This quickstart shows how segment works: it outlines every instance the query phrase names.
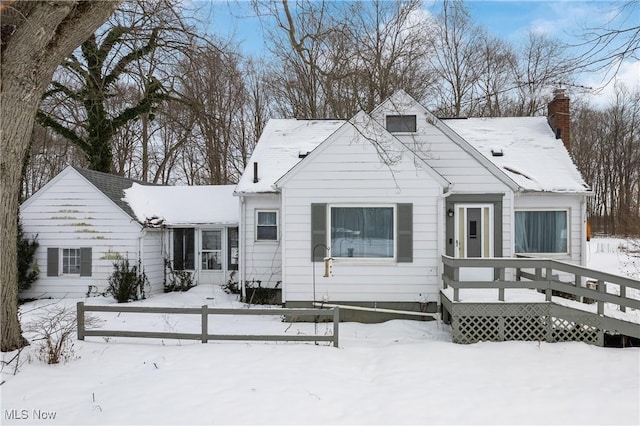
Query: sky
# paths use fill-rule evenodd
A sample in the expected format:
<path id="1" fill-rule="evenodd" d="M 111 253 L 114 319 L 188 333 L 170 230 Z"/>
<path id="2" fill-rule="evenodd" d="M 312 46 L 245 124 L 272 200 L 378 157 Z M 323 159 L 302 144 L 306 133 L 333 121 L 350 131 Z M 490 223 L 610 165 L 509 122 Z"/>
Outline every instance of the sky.
<path id="1" fill-rule="evenodd" d="M 530 30 L 563 40 L 569 43 L 580 43 L 579 36 L 586 27 L 609 25 L 618 8 L 626 2 L 618 1 L 578 1 L 574 0 L 536 1 L 508 1 L 472 0 L 466 2 L 473 21 L 486 28 L 489 33 L 516 45 L 524 39 Z M 259 56 L 267 52 L 260 21 L 254 16 L 249 1 L 218 0 L 202 1 L 194 1 L 202 6 L 203 20 L 208 21 L 210 30 L 224 39 L 232 38 L 245 53 Z M 630 88 L 640 88 L 640 58 L 621 64 L 616 78 Z M 580 78 L 579 84 L 587 87 L 598 88 L 608 81 L 610 76 L 599 73 L 585 75 Z M 640 7 L 636 7 L 625 22 L 613 21 L 613 28 L 640 26 Z M 600 97 L 595 99 L 595 103 L 601 103 L 610 98 L 613 91 L 613 81 L 602 92 Z M 424 4 L 425 9 L 432 13 L 437 13 L 441 3 L 437 0 L 426 0 Z"/>

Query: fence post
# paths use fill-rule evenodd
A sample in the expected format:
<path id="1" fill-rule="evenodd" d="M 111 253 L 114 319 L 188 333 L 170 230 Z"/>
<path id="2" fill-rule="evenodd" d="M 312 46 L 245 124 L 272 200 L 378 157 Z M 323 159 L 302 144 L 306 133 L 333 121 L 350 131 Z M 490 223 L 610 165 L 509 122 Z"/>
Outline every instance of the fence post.
<path id="1" fill-rule="evenodd" d="M 552 268 L 546 268 L 546 276 L 547 286 L 545 290 L 545 294 L 546 298 L 544 299 L 548 302 L 552 302 L 552 290 L 551 286 L 552 274 Z"/>
<path id="2" fill-rule="evenodd" d="M 458 266 L 454 266 L 453 269 L 453 283 L 454 281 L 453 288 L 453 293 L 454 302 L 460 301 L 459 300 L 459 275 L 460 271 Z"/>
<path id="3" fill-rule="evenodd" d="M 575 287 L 577 288 L 581 288 L 582 286 L 582 276 L 578 275 L 575 275 Z M 577 301 L 582 303 L 584 300 L 584 298 L 582 296 L 576 295 L 576 299 Z"/>
<path id="4" fill-rule="evenodd" d="M 78 302 L 77 305 L 77 339 L 80 340 L 84 340 L 85 336 L 85 332 L 84 303 L 82 302 Z"/>
<path id="5" fill-rule="evenodd" d="M 335 347 L 339 347 L 339 321 L 340 323 L 339 307 L 335 306 L 337 307 L 332 308 L 334 309 L 333 314 L 333 346 Z"/>
<path id="6" fill-rule="evenodd" d="M 501 268 L 497 268 L 495 269 L 499 269 L 498 274 L 498 279 L 500 283 L 504 283 L 506 275 L 505 274 L 505 269 L 506 268 L 502 267 Z M 504 301 L 505 299 L 505 289 L 503 288 L 499 288 L 499 301 Z M 495 276 L 495 271 L 494 273 L 494 278 Z"/>
<path id="7" fill-rule="evenodd" d="M 606 285 L 604 281 L 602 280 L 598 280 L 597 285 L 597 289 L 599 293 L 606 293 Z M 600 315 L 604 315 L 604 301 L 598 299 L 597 304 L 597 313 Z"/>
<path id="8" fill-rule="evenodd" d="M 201 310 L 201 325 L 202 323 L 201 331 L 202 333 L 201 338 L 201 342 L 203 343 L 207 343 L 208 341 L 208 306 L 206 305 L 202 305 Z"/>
<path id="9" fill-rule="evenodd" d="M 624 285 L 620 285 L 620 297 L 625 298 L 626 298 L 626 286 Z M 619 306 L 621 312 L 626 312 L 626 306 L 625 306 L 621 304 Z"/>

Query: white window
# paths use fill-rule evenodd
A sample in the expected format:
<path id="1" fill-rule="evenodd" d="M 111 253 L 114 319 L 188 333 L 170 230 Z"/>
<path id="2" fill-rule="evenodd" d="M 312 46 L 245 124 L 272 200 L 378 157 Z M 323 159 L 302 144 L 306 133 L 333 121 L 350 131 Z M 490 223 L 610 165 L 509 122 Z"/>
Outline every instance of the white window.
<path id="1" fill-rule="evenodd" d="M 78 275 L 80 274 L 81 254 L 79 248 L 63 248 L 62 251 L 62 270 L 63 274 L 73 274 Z"/>
<path id="2" fill-rule="evenodd" d="M 417 124 L 416 115 L 386 115 L 386 128 L 389 132 L 394 133 L 399 133 L 416 132 L 417 128 Z"/>
<path id="3" fill-rule="evenodd" d="M 256 240 L 261 241 L 274 241 L 278 239 L 278 211 L 256 211 Z"/>
<path id="4" fill-rule="evenodd" d="M 554 210 L 550 211 L 515 211 L 515 253 L 568 253 L 568 212 L 565 210 Z"/>
<path id="5" fill-rule="evenodd" d="M 394 206 L 364 207 L 331 206 L 330 210 L 331 252 L 332 257 L 349 258 L 395 258 L 394 215 Z"/>

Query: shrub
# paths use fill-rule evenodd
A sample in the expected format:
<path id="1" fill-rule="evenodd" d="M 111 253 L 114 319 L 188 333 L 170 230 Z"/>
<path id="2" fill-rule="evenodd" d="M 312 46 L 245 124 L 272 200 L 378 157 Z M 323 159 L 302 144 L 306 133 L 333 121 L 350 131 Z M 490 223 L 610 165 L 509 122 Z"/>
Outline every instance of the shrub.
<path id="1" fill-rule="evenodd" d="M 26 331 L 32 333 L 34 337 L 32 341 L 37 342 L 38 354 L 38 358 L 48 364 L 56 364 L 62 361 L 68 361 L 73 358 L 74 350 L 73 337 L 77 329 L 76 314 L 74 308 L 66 306 L 59 306 L 47 309 L 38 317 L 27 325 Z M 97 325 L 98 321 L 96 317 L 89 316 L 85 316 L 85 327 Z"/>
<path id="2" fill-rule="evenodd" d="M 19 290 L 28 290 L 34 282 L 38 279 L 39 273 L 38 265 L 34 261 L 35 254 L 39 244 L 37 241 L 37 236 L 32 239 L 26 238 L 20 222 L 18 222 L 17 252 L 18 284 Z"/>
<path id="3" fill-rule="evenodd" d="M 165 259 L 165 267 L 167 271 L 165 274 L 164 288 L 164 292 L 184 291 L 188 291 L 190 288 L 195 287 L 192 274 L 188 271 L 184 270 L 175 270 L 170 260 Z"/>
<path id="4" fill-rule="evenodd" d="M 111 294 L 116 299 L 118 303 L 125 303 L 134 300 L 145 299 L 145 289 L 149 284 L 145 272 L 139 273 L 137 266 L 130 266 L 128 258 L 122 260 L 114 263 L 114 271 L 107 280 L 109 284 L 106 293 Z"/>

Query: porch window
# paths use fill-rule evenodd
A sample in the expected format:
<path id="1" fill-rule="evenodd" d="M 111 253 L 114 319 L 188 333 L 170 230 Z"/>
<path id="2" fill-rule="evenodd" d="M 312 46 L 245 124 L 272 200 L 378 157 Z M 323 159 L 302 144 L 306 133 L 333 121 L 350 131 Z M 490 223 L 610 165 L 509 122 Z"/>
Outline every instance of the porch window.
<path id="1" fill-rule="evenodd" d="M 227 255 L 228 261 L 228 266 L 227 266 L 229 270 L 238 270 L 239 258 L 239 232 L 238 227 L 232 227 L 227 229 L 227 236 L 228 242 L 227 247 L 228 251 Z"/>
<path id="2" fill-rule="evenodd" d="M 202 270 L 222 270 L 222 231 L 218 230 L 210 230 L 208 231 L 202 231 Z"/>
<path id="3" fill-rule="evenodd" d="M 194 270 L 195 266 L 195 253 L 194 246 L 195 242 L 194 235 L 194 228 L 176 228 L 173 232 L 173 255 L 174 269 L 179 270 Z"/>
<path id="4" fill-rule="evenodd" d="M 567 211 L 515 211 L 515 253 L 567 253 L 568 224 Z"/>
<path id="5" fill-rule="evenodd" d="M 257 211 L 256 214 L 257 223 L 256 228 L 256 241 L 274 241 L 278 239 L 278 232 L 277 211 Z"/>
<path id="6" fill-rule="evenodd" d="M 331 245 L 330 243 L 332 257 L 351 258 L 393 258 L 395 254 L 394 249 L 395 245 L 394 230 L 394 207 L 331 207 Z"/>
<path id="7" fill-rule="evenodd" d="M 389 132 L 394 133 L 405 133 L 410 132 L 414 133 L 417 129 L 417 124 L 416 115 L 387 115 L 386 118 L 386 128 Z"/>

